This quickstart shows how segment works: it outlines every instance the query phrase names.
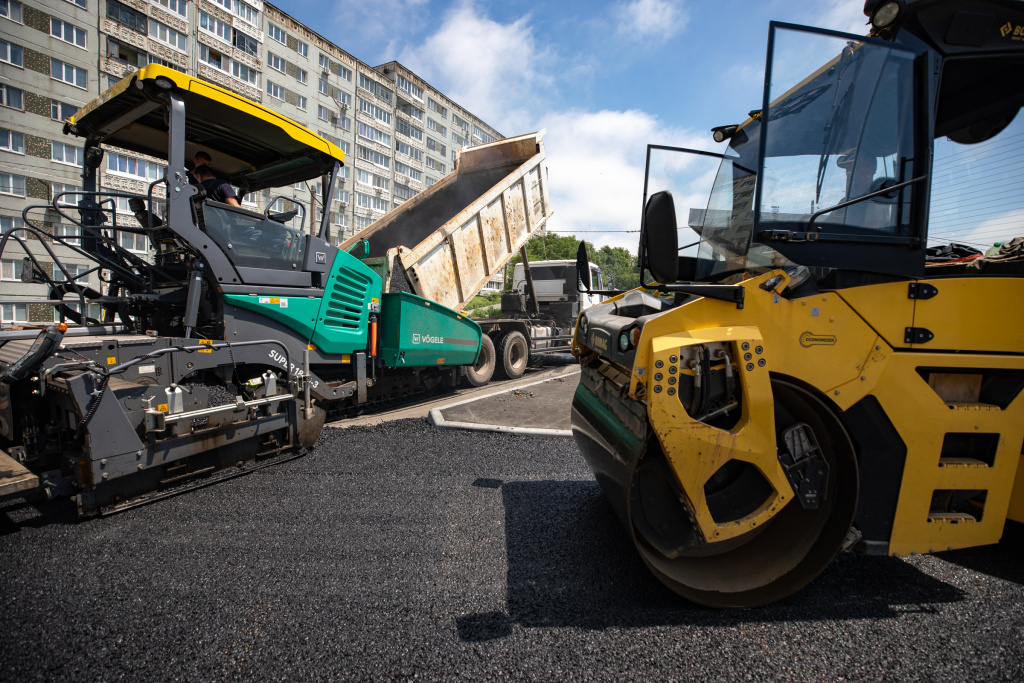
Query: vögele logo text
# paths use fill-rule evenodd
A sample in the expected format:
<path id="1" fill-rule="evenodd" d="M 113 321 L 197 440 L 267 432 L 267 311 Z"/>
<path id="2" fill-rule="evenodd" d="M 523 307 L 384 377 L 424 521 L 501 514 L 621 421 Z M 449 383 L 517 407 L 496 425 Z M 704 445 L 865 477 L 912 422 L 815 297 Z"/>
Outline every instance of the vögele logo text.
<path id="1" fill-rule="evenodd" d="M 444 337 L 425 334 L 414 333 L 412 336 L 412 344 L 445 344 L 445 339 Z"/>

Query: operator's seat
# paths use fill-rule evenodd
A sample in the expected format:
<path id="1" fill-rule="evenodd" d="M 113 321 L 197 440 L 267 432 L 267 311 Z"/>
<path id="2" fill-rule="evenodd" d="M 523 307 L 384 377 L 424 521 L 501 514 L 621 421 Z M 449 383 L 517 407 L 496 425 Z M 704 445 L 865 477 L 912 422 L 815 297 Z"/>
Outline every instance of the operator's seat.
<path id="1" fill-rule="evenodd" d="M 302 270 L 306 235 L 279 222 L 293 217 L 294 213 L 267 216 L 261 213 L 205 198 L 198 207 L 205 231 L 221 248 L 238 271 L 244 282 L 256 284 L 282 284 L 298 286 L 309 286 L 310 274 Z"/>

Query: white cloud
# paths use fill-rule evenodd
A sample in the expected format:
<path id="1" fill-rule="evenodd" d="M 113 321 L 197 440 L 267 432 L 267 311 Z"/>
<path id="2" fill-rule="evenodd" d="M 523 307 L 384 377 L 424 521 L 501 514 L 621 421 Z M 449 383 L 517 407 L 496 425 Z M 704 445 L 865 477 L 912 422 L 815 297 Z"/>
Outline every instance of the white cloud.
<path id="1" fill-rule="evenodd" d="M 621 231 L 639 229 L 646 148 L 648 143 L 695 147 L 711 144 L 706 132 L 695 133 L 669 127 L 650 114 L 638 110 L 618 111 L 551 110 L 552 93 L 561 77 L 556 70 L 560 62 L 534 37 L 528 16 L 504 25 L 487 17 L 469 2 L 449 12 L 439 29 L 420 45 L 402 50 L 399 60 L 474 114 L 510 136 L 546 128 L 549 188 L 554 216 L 548 228 L 572 232 L 600 246 L 607 244 L 636 251 L 638 235 Z M 637 5 L 651 5 L 644 0 Z"/>
<path id="2" fill-rule="evenodd" d="M 508 136 L 522 131 L 517 129 L 525 119 L 531 118 L 528 104 L 551 79 L 538 67 L 545 62 L 544 50 L 537 44 L 528 26 L 528 16 L 509 24 L 500 24 L 478 13 L 470 3 L 451 11 L 441 27 L 420 46 L 403 50 L 398 60 L 439 87 L 454 100 Z"/>
<path id="3" fill-rule="evenodd" d="M 618 22 L 618 34 L 636 42 L 646 41 L 663 42 L 683 31 L 687 25 L 689 16 L 680 0 L 634 0 L 614 7 L 613 16 Z"/>
<path id="4" fill-rule="evenodd" d="M 708 135 L 667 127 L 654 117 L 642 111 L 604 111 L 592 112 L 574 110 L 563 112 L 548 112 L 542 121 L 547 130 L 545 141 L 548 163 L 551 200 L 555 215 L 549 228 L 572 232 L 598 245 L 622 246 L 636 253 L 638 234 L 621 231 L 638 230 L 640 222 L 646 149 L 648 143 L 690 147 L 707 145 Z"/>
<path id="5" fill-rule="evenodd" d="M 867 24 L 867 18 L 863 13 L 863 3 L 849 0 L 823 0 L 805 5 L 806 12 L 806 21 L 809 25 L 859 35 L 866 35 L 870 27 Z"/>
<path id="6" fill-rule="evenodd" d="M 389 61 L 397 34 L 404 28 L 419 25 L 425 21 L 429 11 L 429 0 L 376 0 L 371 3 L 337 1 L 323 4 L 323 22 L 339 34 L 356 34 L 340 44 L 354 46 L 360 49 L 358 58 L 373 63 Z M 323 31 L 322 27 L 312 24 L 314 30 Z M 365 48 L 371 48 L 372 52 L 365 52 Z"/>

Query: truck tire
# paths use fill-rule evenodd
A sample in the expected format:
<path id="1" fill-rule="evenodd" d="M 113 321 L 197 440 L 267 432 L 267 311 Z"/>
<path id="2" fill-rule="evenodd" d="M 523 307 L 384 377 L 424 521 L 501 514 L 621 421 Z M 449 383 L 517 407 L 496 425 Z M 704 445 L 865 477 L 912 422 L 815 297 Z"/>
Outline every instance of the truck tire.
<path id="1" fill-rule="evenodd" d="M 480 353 L 476 364 L 472 366 L 465 366 L 464 373 L 466 383 L 473 387 L 479 387 L 488 383 L 492 377 L 495 369 L 496 361 L 495 347 L 489 335 L 483 334 Z"/>
<path id="2" fill-rule="evenodd" d="M 523 376 L 527 368 L 529 357 L 529 346 L 524 335 L 518 331 L 507 332 L 498 342 L 498 357 L 500 361 L 498 368 L 500 375 L 509 379 L 517 379 Z"/>

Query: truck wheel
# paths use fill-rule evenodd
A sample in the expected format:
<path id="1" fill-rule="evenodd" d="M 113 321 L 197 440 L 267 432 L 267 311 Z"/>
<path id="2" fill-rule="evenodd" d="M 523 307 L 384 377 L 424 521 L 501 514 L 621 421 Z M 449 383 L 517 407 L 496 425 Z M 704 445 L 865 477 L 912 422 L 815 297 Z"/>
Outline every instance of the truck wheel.
<path id="1" fill-rule="evenodd" d="M 526 370 L 529 358 L 529 346 L 523 334 L 518 331 L 507 332 L 499 341 L 498 348 L 498 355 L 501 360 L 499 368 L 499 374 L 509 379 L 516 379 L 523 376 Z"/>
<path id="2" fill-rule="evenodd" d="M 480 353 L 476 364 L 472 366 L 466 366 L 464 372 L 466 383 L 473 387 L 479 387 L 488 383 L 492 377 L 495 369 L 496 361 L 495 349 L 492 339 L 485 333 L 482 337 Z"/>

